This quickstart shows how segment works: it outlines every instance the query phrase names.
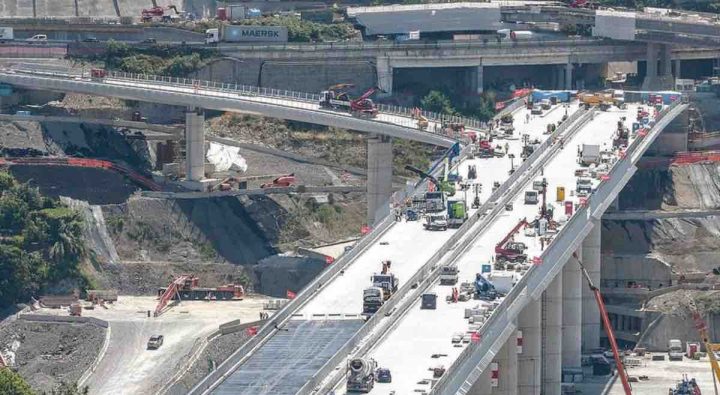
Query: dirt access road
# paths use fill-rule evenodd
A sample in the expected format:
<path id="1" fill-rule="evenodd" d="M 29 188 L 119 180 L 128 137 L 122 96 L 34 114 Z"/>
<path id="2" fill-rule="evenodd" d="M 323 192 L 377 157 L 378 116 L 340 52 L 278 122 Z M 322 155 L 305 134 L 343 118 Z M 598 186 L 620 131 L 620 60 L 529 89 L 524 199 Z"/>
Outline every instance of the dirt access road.
<path id="1" fill-rule="evenodd" d="M 155 393 L 184 365 L 195 342 L 199 341 L 218 329 L 218 325 L 235 319 L 245 322 L 255 321 L 268 298 L 260 296 L 247 296 L 241 301 L 208 302 L 210 301 L 184 301 L 173 307 L 158 318 L 147 318 L 147 311 L 155 308 L 157 301 L 154 297 L 136 297 L 120 296 L 118 301 L 107 309 L 99 308 L 83 311 L 84 316 L 92 316 L 109 322 L 111 332 L 108 347 L 96 370 L 85 384 L 90 387 L 90 395 L 101 394 L 148 394 Z M 148 338 L 155 334 L 164 336 L 164 344 L 157 350 L 146 350 Z"/>

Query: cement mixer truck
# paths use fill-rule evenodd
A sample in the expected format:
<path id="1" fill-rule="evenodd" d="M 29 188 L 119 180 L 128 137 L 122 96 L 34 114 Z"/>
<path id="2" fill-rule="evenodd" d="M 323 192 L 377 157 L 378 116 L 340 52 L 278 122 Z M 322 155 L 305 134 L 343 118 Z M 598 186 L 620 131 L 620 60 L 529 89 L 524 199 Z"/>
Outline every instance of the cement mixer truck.
<path id="1" fill-rule="evenodd" d="M 369 393 L 373 389 L 375 381 L 375 372 L 377 368 L 377 363 L 374 359 L 364 358 L 356 358 L 348 361 L 347 372 L 347 382 L 346 384 L 348 393 L 353 392 Z"/>

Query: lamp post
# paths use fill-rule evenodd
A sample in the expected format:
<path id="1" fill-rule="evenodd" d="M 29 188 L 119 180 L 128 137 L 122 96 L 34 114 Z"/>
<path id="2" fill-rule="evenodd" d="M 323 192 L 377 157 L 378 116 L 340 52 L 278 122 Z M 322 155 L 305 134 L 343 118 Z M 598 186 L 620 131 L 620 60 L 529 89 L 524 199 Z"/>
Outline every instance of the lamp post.
<path id="1" fill-rule="evenodd" d="M 512 174 L 514 171 L 514 161 L 515 155 L 511 153 L 507 155 L 510 159 L 511 166 L 510 170 L 510 174 Z"/>

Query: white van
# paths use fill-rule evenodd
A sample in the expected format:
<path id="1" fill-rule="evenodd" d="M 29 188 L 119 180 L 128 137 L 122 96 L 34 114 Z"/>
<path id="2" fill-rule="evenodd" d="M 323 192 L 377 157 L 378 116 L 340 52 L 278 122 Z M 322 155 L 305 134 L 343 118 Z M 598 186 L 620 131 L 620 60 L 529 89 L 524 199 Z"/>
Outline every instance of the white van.
<path id="1" fill-rule="evenodd" d="M 47 42 L 47 35 L 45 34 L 37 34 L 26 40 L 27 41 L 31 43 L 42 43 Z"/>

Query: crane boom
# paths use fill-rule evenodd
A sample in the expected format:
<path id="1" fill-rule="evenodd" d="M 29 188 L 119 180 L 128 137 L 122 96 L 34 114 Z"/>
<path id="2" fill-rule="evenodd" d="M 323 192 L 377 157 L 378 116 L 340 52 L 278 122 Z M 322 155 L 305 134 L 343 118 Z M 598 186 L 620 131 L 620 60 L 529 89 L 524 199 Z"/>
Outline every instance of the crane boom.
<path id="1" fill-rule="evenodd" d="M 720 344 L 713 344 L 710 340 L 706 324 L 692 301 L 690 301 L 691 312 L 695 327 L 698 332 L 705 347 L 714 374 L 718 381 L 720 381 L 720 365 L 715 354 L 716 351 L 720 351 Z"/>
<path id="2" fill-rule="evenodd" d="M 432 182 L 436 187 L 438 191 L 442 191 L 442 186 L 440 182 L 433 176 L 430 174 L 415 167 L 410 165 L 406 165 L 405 168 L 407 170 L 413 172 L 417 174 L 422 178 L 426 178 Z"/>
<path id="3" fill-rule="evenodd" d="M 600 314 L 613 354 L 616 366 L 626 395 L 632 395 L 632 391 L 623 362 L 622 362 L 615 337 L 600 290 L 593 283 L 586 269 L 575 252 L 572 257 L 576 258 L 583 274 L 589 286 L 593 293 L 600 312 Z"/>

